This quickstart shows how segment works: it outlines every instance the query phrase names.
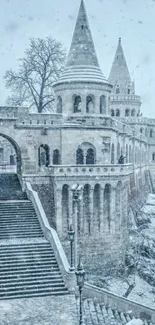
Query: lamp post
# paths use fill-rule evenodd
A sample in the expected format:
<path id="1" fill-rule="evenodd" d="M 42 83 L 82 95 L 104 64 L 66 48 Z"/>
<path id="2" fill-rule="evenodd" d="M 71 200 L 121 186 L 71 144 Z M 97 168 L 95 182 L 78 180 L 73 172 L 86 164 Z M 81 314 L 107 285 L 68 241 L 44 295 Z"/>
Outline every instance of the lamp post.
<path id="1" fill-rule="evenodd" d="M 72 189 L 73 197 L 73 218 L 75 234 L 74 241 L 74 262 L 75 260 L 74 264 L 76 268 L 77 266 L 77 226 L 78 210 L 78 203 L 81 199 L 81 191 L 83 187 L 83 185 L 75 184 L 74 184 L 71 189 Z"/>
<path id="2" fill-rule="evenodd" d="M 83 323 L 83 314 L 82 297 L 82 292 L 84 284 L 85 276 L 86 272 L 84 271 L 83 266 L 81 262 L 81 260 L 79 260 L 79 263 L 77 267 L 77 271 L 75 272 L 77 280 L 77 284 L 79 291 L 80 304 L 79 307 L 79 325 L 82 325 Z"/>
<path id="3" fill-rule="evenodd" d="M 70 244 L 71 254 L 70 269 L 70 271 L 72 271 L 76 268 L 74 266 L 73 251 L 73 247 L 75 232 L 73 229 L 73 227 L 74 226 L 70 225 L 68 232 Z"/>

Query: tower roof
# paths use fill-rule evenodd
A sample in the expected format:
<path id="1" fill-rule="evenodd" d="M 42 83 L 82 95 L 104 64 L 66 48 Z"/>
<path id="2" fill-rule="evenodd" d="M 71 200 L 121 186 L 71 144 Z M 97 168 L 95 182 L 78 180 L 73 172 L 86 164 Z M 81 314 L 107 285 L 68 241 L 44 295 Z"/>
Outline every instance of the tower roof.
<path id="1" fill-rule="evenodd" d="M 82 0 L 81 3 L 75 28 L 69 54 L 68 57 L 67 66 L 84 65 L 91 65 L 99 67 L 99 65 L 95 49 L 89 24 L 87 17 L 84 1 Z"/>
<path id="2" fill-rule="evenodd" d="M 64 71 L 58 80 L 54 85 L 65 83 L 76 82 L 87 82 L 104 83 L 109 84 L 108 80 L 104 77 L 102 72 L 100 69 L 96 53 L 94 44 L 91 33 L 84 3 L 84 0 L 81 0 L 80 8 L 79 11 L 75 27 L 72 41 L 69 53 L 66 67 Z"/>
<path id="3" fill-rule="evenodd" d="M 113 85 L 119 82 L 120 84 L 131 83 L 131 79 L 127 65 L 123 50 L 121 42 L 121 38 L 119 38 L 118 44 L 112 67 L 111 70 L 109 78 L 109 80 Z"/>

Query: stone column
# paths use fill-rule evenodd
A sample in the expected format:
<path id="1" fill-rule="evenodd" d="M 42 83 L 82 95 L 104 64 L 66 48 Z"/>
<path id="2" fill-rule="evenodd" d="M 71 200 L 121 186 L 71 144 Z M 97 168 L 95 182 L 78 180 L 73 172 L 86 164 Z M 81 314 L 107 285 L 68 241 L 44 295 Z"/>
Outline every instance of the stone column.
<path id="1" fill-rule="evenodd" d="M 104 229 L 105 231 L 104 226 L 105 226 L 104 221 L 104 189 L 102 188 L 100 188 L 100 232 L 101 234 L 104 233 Z"/>
<path id="2" fill-rule="evenodd" d="M 69 187 L 69 203 L 68 203 L 69 205 L 68 209 L 69 207 L 69 225 L 73 225 L 73 196 L 72 191 Z"/>
<path id="3" fill-rule="evenodd" d="M 116 185 L 113 185 L 112 183 L 111 190 L 111 198 L 110 202 L 111 200 L 110 205 L 110 231 L 111 233 L 115 233 L 116 231 L 116 224 L 117 220 L 116 213 Z"/>
<path id="4" fill-rule="evenodd" d="M 62 223 L 63 222 L 62 217 L 62 190 L 61 188 L 57 188 L 56 191 L 56 228 L 59 236 L 62 238 L 63 234 L 63 230 Z"/>
<path id="5" fill-rule="evenodd" d="M 94 192 L 92 188 L 90 190 L 89 199 L 90 201 L 89 205 L 90 219 L 90 233 L 92 233 L 93 228 L 94 214 L 94 206 L 93 202 L 94 204 L 93 199 Z"/>

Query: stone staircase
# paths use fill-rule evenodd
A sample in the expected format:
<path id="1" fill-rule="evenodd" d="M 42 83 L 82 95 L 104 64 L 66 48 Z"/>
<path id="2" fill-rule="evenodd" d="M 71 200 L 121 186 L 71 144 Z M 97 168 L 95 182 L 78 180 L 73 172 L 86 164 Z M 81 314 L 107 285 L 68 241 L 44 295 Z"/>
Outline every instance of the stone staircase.
<path id="1" fill-rule="evenodd" d="M 35 297 L 53 295 L 64 295 L 68 293 L 68 291 L 62 278 L 55 256 L 50 244 L 45 239 L 33 206 L 29 200 L 4 200 L 0 201 L 0 299 L 7 299 L 20 298 Z M 18 188 L 16 184 L 16 187 L 19 194 L 20 191 L 20 183 Z M 20 196 L 22 196 L 22 190 Z"/>

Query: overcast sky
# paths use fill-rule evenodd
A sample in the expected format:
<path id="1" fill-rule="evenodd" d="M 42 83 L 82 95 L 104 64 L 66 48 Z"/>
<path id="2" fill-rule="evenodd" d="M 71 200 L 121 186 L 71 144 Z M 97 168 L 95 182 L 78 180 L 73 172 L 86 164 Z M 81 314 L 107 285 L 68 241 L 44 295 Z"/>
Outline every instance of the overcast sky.
<path id="1" fill-rule="evenodd" d="M 143 102 L 142 107 L 143 116 L 155 117 L 155 0 L 85 0 L 85 3 L 93 37 L 101 69 L 106 77 L 108 77 L 116 49 L 119 36 L 121 38 L 127 62 L 132 79 L 135 79 L 136 87 L 136 94 L 141 96 Z M 39 37 L 44 38 L 50 35 L 55 38 L 61 41 L 68 51 L 70 45 L 75 24 L 80 3 L 80 0 L 0 0 L 0 94 L 1 96 L 0 105 L 4 104 L 7 94 L 4 83 L 3 78 L 5 71 L 10 68 L 17 69 L 18 63 L 18 59 L 24 55 L 24 51 L 28 46 L 30 37 Z"/>

